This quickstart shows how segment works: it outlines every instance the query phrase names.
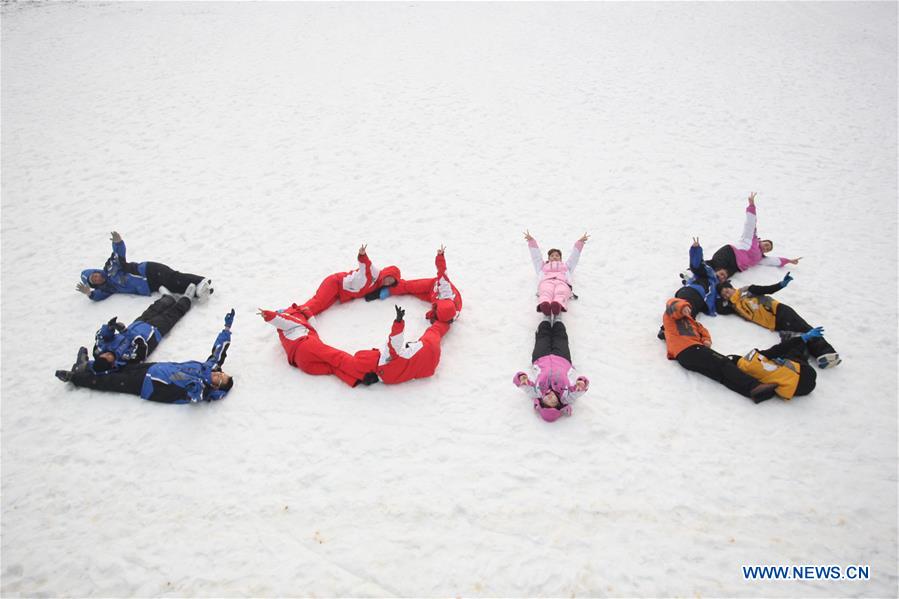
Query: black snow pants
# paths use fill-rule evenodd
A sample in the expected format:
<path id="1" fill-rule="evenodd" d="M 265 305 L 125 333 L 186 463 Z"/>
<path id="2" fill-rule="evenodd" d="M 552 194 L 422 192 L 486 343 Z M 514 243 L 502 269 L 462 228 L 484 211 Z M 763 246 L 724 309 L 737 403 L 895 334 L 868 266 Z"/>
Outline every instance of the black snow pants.
<path id="1" fill-rule="evenodd" d="M 177 300 L 171 296 L 166 295 L 157 300 L 146 309 L 136 320 L 144 322 L 156 327 L 162 337 L 166 336 L 174 326 L 191 308 L 191 301 L 186 297 L 182 297 Z M 147 340 L 147 354 L 139 358 L 143 361 L 157 346 L 159 342 L 154 336 Z"/>
<path id="2" fill-rule="evenodd" d="M 192 274 L 176 271 L 164 264 L 153 262 L 146 262 L 146 273 L 147 281 L 151 291 L 158 291 L 159 287 L 163 286 L 175 293 L 184 293 L 187 288 L 191 283 L 198 284 L 202 281 L 204 277 Z"/>
<path id="3" fill-rule="evenodd" d="M 535 336 L 535 344 L 532 356 L 532 362 L 536 362 L 538 358 L 550 355 L 554 355 L 562 357 L 571 362 L 567 331 L 564 324 L 560 321 L 555 321 L 552 325 L 547 321 L 542 321 L 538 326 Z"/>
<path id="4" fill-rule="evenodd" d="M 789 306 L 782 303 L 778 303 L 775 316 L 775 330 L 803 333 L 807 332 L 813 328 Z M 810 339 L 807 344 L 809 353 L 816 358 L 822 355 L 837 352 L 823 337 Z"/>
<path id="5" fill-rule="evenodd" d="M 152 363 L 140 363 L 142 364 L 129 365 L 117 371 L 106 374 L 95 374 L 89 369 L 72 375 L 71 381 L 74 385 L 97 390 L 117 392 L 131 394 L 140 396 L 145 376 Z"/>
<path id="6" fill-rule="evenodd" d="M 751 390 L 760 383 L 755 378 L 743 372 L 726 356 L 703 345 L 695 345 L 681 351 L 675 358 L 681 366 L 688 370 L 697 372 L 724 385 L 728 388 L 746 397 L 751 397 Z"/>

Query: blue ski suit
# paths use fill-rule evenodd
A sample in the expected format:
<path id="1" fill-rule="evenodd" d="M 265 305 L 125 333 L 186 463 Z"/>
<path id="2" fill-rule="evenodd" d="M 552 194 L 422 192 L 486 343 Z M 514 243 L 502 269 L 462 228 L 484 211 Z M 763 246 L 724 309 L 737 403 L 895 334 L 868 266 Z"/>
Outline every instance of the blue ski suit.
<path id="1" fill-rule="evenodd" d="M 81 278 L 83 283 L 93 288 L 89 295 L 91 300 L 100 301 L 115 293 L 123 293 L 149 296 L 151 291 L 147 278 L 147 262 L 135 263 L 129 263 L 126 259 L 126 247 L 124 241 L 112 244 L 113 252 L 102 269 L 87 269 L 82 271 Z M 92 273 L 102 273 L 107 280 L 101 285 L 95 286 L 89 281 Z"/>

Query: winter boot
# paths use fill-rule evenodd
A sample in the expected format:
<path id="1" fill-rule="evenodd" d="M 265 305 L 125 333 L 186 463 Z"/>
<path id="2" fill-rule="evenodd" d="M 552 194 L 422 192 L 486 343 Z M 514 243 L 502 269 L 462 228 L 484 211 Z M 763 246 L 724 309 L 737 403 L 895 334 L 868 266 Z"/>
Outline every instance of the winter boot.
<path id="1" fill-rule="evenodd" d="M 69 382 L 72 376 L 72 372 L 67 370 L 59 370 L 55 371 L 55 377 L 64 382 Z"/>
<path id="2" fill-rule="evenodd" d="M 817 359 L 817 363 L 820 369 L 825 369 L 832 368 L 836 366 L 841 363 L 841 359 L 838 353 L 829 353 L 821 355 Z"/>
<path id="3" fill-rule="evenodd" d="M 87 369 L 89 360 L 88 355 L 88 351 L 86 347 L 80 347 L 80 348 L 77 354 L 76 361 L 72 366 L 71 373 L 79 373 L 83 372 Z"/>
<path id="4" fill-rule="evenodd" d="M 664 326 L 660 326 L 660 328 L 657 334 L 657 338 L 664 341 L 666 339 L 665 337 Z"/>
<path id="5" fill-rule="evenodd" d="M 759 384 L 750 391 L 750 398 L 757 404 L 772 398 L 775 394 L 776 384 L 772 383 L 766 383 L 762 384 Z"/>
<path id="6" fill-rule="evenodd" d="M 197 298 L 204 301 L 208 299 L 213 292 L 212 282 L 209 278 L 205 278 L 196 286 L 196 294 Z"/>

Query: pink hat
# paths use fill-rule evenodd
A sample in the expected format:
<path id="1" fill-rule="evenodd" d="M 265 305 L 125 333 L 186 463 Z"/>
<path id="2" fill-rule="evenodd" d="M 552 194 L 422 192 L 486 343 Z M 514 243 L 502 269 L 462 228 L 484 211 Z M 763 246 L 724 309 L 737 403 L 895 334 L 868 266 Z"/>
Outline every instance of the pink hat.
<path id="1" fill-rule="evenodd" d="M 540 415 L 542 419 L 548 422 L 553 422 L 562 416 L 562 411 L 554 408 L 538 407 L 536 409 Z"/>

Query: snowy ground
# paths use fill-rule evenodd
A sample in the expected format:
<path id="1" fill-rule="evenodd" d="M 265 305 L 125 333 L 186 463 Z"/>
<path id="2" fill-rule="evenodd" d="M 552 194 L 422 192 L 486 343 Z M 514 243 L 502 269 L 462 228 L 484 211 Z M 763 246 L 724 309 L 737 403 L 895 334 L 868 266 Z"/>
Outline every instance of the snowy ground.
<path id="1" fill-rule="evenodd" d="M 2 595 L 585 596 L 589 595 L 888 596 L 897 594 L 897 3 L 559 4 L 4 3 L 2 9 Z M 665 300 L 676 290 L 693 234 L 712 251 L 740 231 L 746 194 L 759 191 L 760 230 L 784 255 L 805 257 L 780 299 L 826 330 L 845 363 L 820 375 L 812 396 L 757 405 L 671 363 L 655 335 Z M 252 312 L 306 299 L 324 275 L 351 267 L 361 241 L 377 264 L 397 264 L 410 276 L 431 276 L 434 249 L 445 242 L 451 274 L 466 298 L 464 316 L 445 339 L 436 377 L 396 387 L 348 388 L 332 377 L 311 377 L 287 366 L 275 335 Z M 217 293 L 183 320 L 154 355 L 157 360 L 204 359 L 227 309 L 238 309 L 228 363 L 237 385 L 225 401 L 209 405 L 161 406 L 134 397 L 75 390 L 52 377 L 111 315 L 132 320 L 150 301 L 133 295 L 91 304 L 73 290 L 80 269 L 103 264 L 112 228 L 122 232 L 133 260 L 155 260 L 214 278 Z M 534 278 L 521 232 L 528 227 L 545 248 L 569 246 L 585 229 L 592 234 L 577 271 L 578 300 L 567 316 L 575 363 L 593 384 L 571 418 L 544 424 L 510 383 L 513 371 L 528 366 L 537 317 L 533 310 Z M 336 306 L 319 319 L 323 338 L 347 350 L 383 342 L 394 312 L 389 301 Z M 742 564 L 868 564 L 869 581 L 744 581 Z M 775 335 L 733 317 L 705 318 L 720 352 L 739 353 L 775 342 Z M 761 267 L 736 279 L 738 283 L 774 283 L 784 271 Z M 402 302 L 413 316 L 425 307 L 411 298 Z"/>

